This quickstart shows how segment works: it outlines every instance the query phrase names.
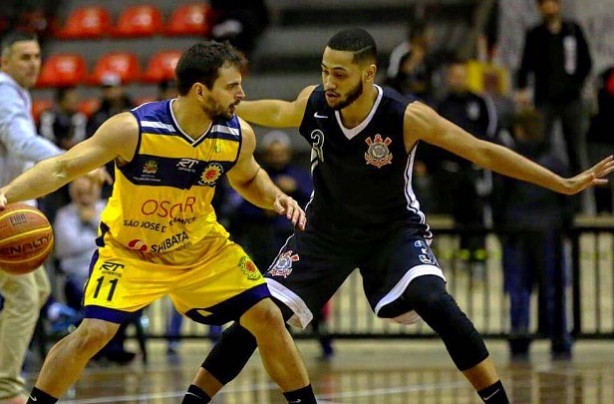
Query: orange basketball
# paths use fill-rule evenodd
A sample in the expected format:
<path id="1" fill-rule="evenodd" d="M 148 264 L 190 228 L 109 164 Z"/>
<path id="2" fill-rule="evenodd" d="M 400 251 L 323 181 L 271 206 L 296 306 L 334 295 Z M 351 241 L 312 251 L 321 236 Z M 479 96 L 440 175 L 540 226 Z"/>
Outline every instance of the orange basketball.
<path id="1" fill-rule="evenodd" d="M 12 274 L 24 274 L 35 270 L 47 259 L 53 248 L 54 238 L 51 226 L 45 215 L 37 209 L 24 203 L 7 204 L 6 210 L 0 211 L 0 269 Z"/>

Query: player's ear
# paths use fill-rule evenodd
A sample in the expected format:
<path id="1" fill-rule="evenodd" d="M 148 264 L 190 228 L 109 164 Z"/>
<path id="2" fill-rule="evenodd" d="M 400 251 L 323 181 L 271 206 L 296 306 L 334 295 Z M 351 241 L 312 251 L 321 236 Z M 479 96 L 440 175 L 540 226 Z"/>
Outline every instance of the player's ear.
<path id="1" fill-rule="evenodd" d="M 366 73 L 365 77 L 368 81 L 375 82 L 375 80 L 377 69 L 376 65 L 372 64 L 373 65 L 369 65 L 366 69 Z"/>
<path id="2" fill-rule="evenodd" d="M 195 83 L 194 83 L 191 90 L 196 97 L 201 98 L 205 95 L 205 87 L 202 83 L 198 82 L 197 82 Z"/>

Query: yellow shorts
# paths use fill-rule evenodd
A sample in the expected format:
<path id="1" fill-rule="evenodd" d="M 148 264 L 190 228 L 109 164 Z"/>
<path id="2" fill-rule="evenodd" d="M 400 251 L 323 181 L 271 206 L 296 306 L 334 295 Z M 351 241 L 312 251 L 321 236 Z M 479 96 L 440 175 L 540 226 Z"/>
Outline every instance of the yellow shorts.
<path id="1" fill-rule="evenodd" d="M 90 277 L 85 287 L 84 302 L 86 318 L 95 318 L 118 323 L 126 322 L 138 311 L 164 295 L 170 296 L 177 310 L 196 321 L 206 324 L 222 324 L 237 319 L 247 310 L 259 301 L 270 296 L 267 286 L 257 267 L 240 246 L 224 237 L 212 237 L 194 247 L 194 253 L 201 258 L 189 265 L 175 265 L 150 262 L 135 258 L 130 251 L 107 242 L 104 247 L 99 248 L 93 257 L 90 272 Z"/>

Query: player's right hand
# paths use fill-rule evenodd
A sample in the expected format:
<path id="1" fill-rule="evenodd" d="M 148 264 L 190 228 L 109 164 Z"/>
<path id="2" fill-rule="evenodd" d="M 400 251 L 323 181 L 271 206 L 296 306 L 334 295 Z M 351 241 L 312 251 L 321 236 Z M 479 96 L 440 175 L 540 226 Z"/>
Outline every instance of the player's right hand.
<path id="1" fill-rule="evenodd" d="M 301 208 L 297 201 L 285 194 L 281 193 L 276 196 L 274 204 L 274 209 L 277 213 L 281 215 L 285 215 L 292 223 L 295 227 L 301 230 L 305 230 L 306 220 L 306 216 L 305 212 Z"/>

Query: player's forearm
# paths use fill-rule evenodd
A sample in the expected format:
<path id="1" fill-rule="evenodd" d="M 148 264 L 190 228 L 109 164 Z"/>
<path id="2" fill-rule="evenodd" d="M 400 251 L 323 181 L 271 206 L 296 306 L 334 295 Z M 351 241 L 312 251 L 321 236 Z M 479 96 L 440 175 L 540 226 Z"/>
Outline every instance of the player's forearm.
<path id="1" fill-rule="evenodd" d="M 15 179 L 5 187 L 2 190 L 9 203 L 16 202 L 38 198 L 48 194 L 54 191 L 72 180 L 74 176 L 69 175 L 67 168 L 60 158 L 52 158 L 44 161 L 37 164 L 31 169 L 27 171 Z"/>
<path id="2" fill-rule="evenodd" d="M 261 208 L 271 210 L 273 209 L 273 205 L 277 196 L 283 192 L 274 184 L 268 175 L 263 169 L 259 169 L 258 173 L 251 181 L 241 184 L 232 184 L 236 191 L 240 193 L 242 197 L 251 203 Z"/>
<path id="3" fill-rule="evenodd" d="M 535 184 L 559 193 L 566 193 L 564 178 L 505 147 L 491 143 L 487 143 L 483 149 L 478 153 L 479 157 L 474 162 L 480 166 L 504 175 Z"/>
<path id="4" fill-rule="evenodd" d="M 248 122 L 263 126 L 274 127 L 287 127 L 287 125 L 282 118 L 283 106 L 288 102 L 279 100 L 260 100 L 256 101 L 242 101 L 236 108 L 237 115 Z"/>

